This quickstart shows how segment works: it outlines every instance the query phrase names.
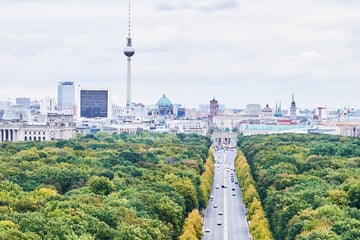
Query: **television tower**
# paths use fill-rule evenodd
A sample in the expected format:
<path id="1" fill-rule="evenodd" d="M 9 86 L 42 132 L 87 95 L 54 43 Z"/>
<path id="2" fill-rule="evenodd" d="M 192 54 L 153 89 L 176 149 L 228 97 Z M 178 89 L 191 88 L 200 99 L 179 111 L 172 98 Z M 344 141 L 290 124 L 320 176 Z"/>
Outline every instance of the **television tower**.
<path id="1" fill-rule="evenodd" d="M 132 47 L 131 30 L 131 9 L 130 0 L 128 2 L 128 10 L 129 14 L 128 19 L 128 28 L 127 45 L 124 49 L 124 53 L 127 58 L 127 90 L 126 107 L 126 111 L 128 114 L 131 113 L 132 109 L 131 102 L 131 58 L 134 54 L 135 53 L 135 49 Z"/>

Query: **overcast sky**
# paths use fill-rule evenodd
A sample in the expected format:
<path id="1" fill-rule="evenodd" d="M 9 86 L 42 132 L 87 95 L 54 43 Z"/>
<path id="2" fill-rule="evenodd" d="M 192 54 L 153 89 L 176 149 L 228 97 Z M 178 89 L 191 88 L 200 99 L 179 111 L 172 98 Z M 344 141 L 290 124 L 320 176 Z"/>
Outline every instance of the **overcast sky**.
<path id="1" fill-rule="evenodd" d="M 244 108 L 248 103 L 268 104 L 275 108 L 275 103 L 281 101 L 283 109 L 290 106 L 292 93 L 299 108 L 314 108 L 318 106 L 337 107 L 350 106 L 360 109 L 360 0 L 146 0 L 132 0 L 132 27 L 131 34 L 136 52 L 132 59 L 132 100 L 147 105 L 154 104 L 164 93 L 174 103 L 179 103 L 189 107 L 197 107 L 215 97 L 220 103 L 230 107 Z M 46 96 L 57 97 L 57 85 L 59 81 L 70 80 L 85 88 L 110 88 L 115 103 L 124 107 L 126 100 L 126 58 L 122 52 L 126 44 L 128 13 L 128 0 L 0 0 L 0 100 L 19 97 L 40 98 Z"/>

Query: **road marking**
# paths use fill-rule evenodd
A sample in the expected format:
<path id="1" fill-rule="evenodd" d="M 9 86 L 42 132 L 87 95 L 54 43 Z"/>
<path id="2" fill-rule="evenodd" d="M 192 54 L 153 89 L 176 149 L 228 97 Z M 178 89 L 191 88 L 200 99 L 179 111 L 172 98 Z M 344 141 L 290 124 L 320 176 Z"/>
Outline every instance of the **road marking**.
<path id="1" fill-rule="evenodd" d="M 224 190 L 224 210 L 223 208 L 224 216 L 224 221 L 223 225 L 224 227 L 223 238 L 224 240 L 228 240 L 228 225 L 227 220 L 228 222 L 227 215 L 228 217 L 227 206 L 227 188 L 223 188 Z M 226 186 L 226 177 L 227 171 L 225 167 L 224 172 L 224 186 Z M 226 162 L 226 154 L 224 154 L 224 162 Z"/>

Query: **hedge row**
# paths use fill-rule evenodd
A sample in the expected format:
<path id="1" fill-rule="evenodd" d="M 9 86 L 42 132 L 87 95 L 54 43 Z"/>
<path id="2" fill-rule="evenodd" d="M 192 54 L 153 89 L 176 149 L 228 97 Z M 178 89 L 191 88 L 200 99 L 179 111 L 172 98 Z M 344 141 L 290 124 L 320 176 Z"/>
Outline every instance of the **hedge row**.
<path id="1" fill-rule="evenodd" d="M 213 148 L 210 148 L 209 153 L 209 155 L 204 165 L 204 171 L 200 177 L 200 191 L 202 195 L 203 196 L 199 199 L 203 199 L 204 202 L 200 202 L 200 208 L 204 208 L 207 206 L 212 187 L 213 180 L 214 174 L 214 153 L 212 149 Z"/>
<path id="2" fill-rule="evenodd" d="M 247 217 L 249 222 L 249 226 L 250 232 L 254 240 L 272 240 L 273 238 L 269 227 L 269 223 L 267 217 L 266 219 L 265 213 L 261 204 L 260 198 L 255 186 L 255 182 L 251 174 L 251 170 L 249 165 L 245 157 L 240 150 L 235 161 L 235 166 L 238 180 L 241 188 L 243 192 L 242 198 L 245 205 L 247 209 Z"/>
<path id="3" fill-rule="evenodd" d="M 183 228 L 183 232 L 181 236 L 180 234 L 179 240 L 197 240 L 201 239 L 203 235 L 202 231 L 203 223 L 201 216 L 198 210 L 194 209 L 189 214 L 184 223 Z"/>

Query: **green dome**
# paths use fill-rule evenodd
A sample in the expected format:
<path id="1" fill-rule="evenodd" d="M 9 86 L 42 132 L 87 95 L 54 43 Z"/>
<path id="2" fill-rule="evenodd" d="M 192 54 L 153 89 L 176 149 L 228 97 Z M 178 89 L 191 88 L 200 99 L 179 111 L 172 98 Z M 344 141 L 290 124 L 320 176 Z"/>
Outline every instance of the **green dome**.
<path id="1" fill-rule="evenodd" d="M 157 107 L 172 107 L 172 103 L 170 101 L 165 95 L 165 93 L 162 98 L 160 98 L 156 104 Z"/>

